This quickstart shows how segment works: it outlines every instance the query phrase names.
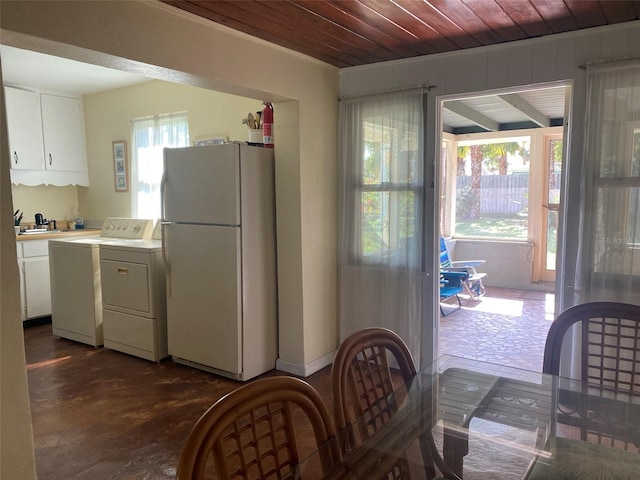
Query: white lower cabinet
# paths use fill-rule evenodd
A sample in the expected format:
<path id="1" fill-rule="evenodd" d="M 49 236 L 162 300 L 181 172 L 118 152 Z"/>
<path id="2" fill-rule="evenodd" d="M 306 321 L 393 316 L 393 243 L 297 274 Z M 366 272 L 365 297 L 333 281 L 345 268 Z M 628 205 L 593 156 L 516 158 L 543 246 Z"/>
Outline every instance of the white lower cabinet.
<path id="1" fill-rule="evenodd" d="M 48 240 L 31 240 L 17 242 L 18 261 L 20 274 L 20 283 L 22 314 L 22 320 L 51 315 L 51 297 L 48 250 Z"/>

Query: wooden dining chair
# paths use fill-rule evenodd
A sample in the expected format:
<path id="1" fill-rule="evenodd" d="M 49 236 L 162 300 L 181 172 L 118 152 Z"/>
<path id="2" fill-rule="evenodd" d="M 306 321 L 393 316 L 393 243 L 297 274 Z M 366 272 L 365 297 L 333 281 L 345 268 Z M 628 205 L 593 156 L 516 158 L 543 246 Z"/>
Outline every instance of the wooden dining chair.
<path id="1" fill-rule="evenodd" d="M 293 478 L 300 478 L 294 470 L 301 460 L 300 441 L 309 441 L 301 427 L 305 423 L 310 425 L 315 443 L 311 451 L 324 445 L 320 455 L 320 467 L 325 473 L 339 461 L 339 450 L 335 441 L 328 441 L 335 436 L 335 429 L 331 416 L 320 395 L 313 387 L 304 381 L 293 377 L 276 376 L 257 380 L 244 385 L 221 398 L 200 417 L 191 431 L 181 453 L 177 469 L 177 480 L 198 480 L 214 478 L 218 480 L 242 479 L 263 480 L 283 478 L 289 474 Z"/>
<path id="2" fill-rule="evenodd" d="M 387 423 L 398 409 L 399 404 L 407 393 L 405 385 L 416 376 L 416 368 L 410 352 L 402 339 L 395 333 L 388 329 L 372 327 L 354 333 L 344 340 L 339 347 L 332 366 L 331 377 L 336 429 L 340 432 L 346 430 L 351 434 L 342 439 L 341 447 L 343 452 L 347 452 L 371 436 Z M 420 448 L 427 478 L 435 478 L 435 465 L 447 479 L 460 479 L 445 464 L 437 451 L 433 437 L 429 430 L 420 437 Z M 409 465 L 405 455 L 381 478 L 390 479 L 410 479 Z M 368 417 L 366 424 L 357 421 L 367 413 Z M 356 428 L 346 428 L 354 424 Z"/>
<path id="3" fill-rule="evenodd" d="M 590 459 L 605 456 L 610 459 L 607 478 L 623 479 L 640 477 L 640 406 L 631 399 L 640 397 L 640 306 L 613 302 L 592 302 L 571 307 L 559 315 L 549 329 L 544 351 L 543 372 L 557 376 L 561 374 L 560 367 L 564 341 L 572 326 L 578 326 L 580 335 L 579 378 L 584 392 L 606 392 L 608 396 L 622 401 L 622 410 L 616 413 L 610 406 L 606 412 L 591 410 L 585 404 L 577 402 L 564 393 L 563 388 L 558 389 L 556 419 L 552 440 L 555 444 L 550 460 L 537 459 L 528 478 L 539 480 L 551 478 L 560 470 L 579 478 L 592 468 Z M 616 424 L 628 421 L 635 422 L 638 433 L 634 442 L 616 435 Z M 628 469 L 629 461 L 636 466 L 630 471 L 621 471 Z"/>

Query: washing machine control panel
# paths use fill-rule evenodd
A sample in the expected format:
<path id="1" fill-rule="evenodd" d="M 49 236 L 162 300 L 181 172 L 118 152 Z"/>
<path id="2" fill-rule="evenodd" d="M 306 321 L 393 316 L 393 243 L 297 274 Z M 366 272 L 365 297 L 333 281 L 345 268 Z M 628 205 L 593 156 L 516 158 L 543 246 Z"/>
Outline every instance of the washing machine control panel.
<path id="1" fill-rule="evenodd" d="M 110 217 L 105 219 L 101 232 L 101 237 L 108 237 L 134 239 L 144 239 L 151 238 L 153 230 L 153 221 L 149 219 L 121 218 L 117 217 Z"/>

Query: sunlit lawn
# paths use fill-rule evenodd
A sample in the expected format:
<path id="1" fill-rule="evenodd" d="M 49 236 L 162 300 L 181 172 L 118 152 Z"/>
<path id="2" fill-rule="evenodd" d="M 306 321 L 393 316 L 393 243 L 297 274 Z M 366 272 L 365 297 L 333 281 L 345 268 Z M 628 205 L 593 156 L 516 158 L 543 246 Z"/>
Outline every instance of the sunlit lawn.
<path id="1" fill-rule="evenodd" d="M 472 236 L 527 239 L 527 221 L 526 217 L 507 216 L 486 216 L 478 219 L 462 220 L 458 219 L 455 226 L 456 235 L 467 236 Z"/>

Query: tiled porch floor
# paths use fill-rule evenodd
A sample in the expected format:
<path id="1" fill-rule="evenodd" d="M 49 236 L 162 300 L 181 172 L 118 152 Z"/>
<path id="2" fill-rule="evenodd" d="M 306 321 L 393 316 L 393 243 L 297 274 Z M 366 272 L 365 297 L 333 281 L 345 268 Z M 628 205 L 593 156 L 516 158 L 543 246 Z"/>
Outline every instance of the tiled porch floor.
<path id="1" fill-rule="evenodd" d="M 554 317 L 554 294 L 538 291 L 497 288 L 487 287 L 486 295 L 477 302 L 461 296 L 463 308 L 451 314 L 445 305 L 446 316 L 440 318 L 439 342 L 439 353 L 454 355 L 532 370 L 541 371 L 545 342 L 548 330 Z M 449 302 L 456 301 L 450 298 Z"/>

